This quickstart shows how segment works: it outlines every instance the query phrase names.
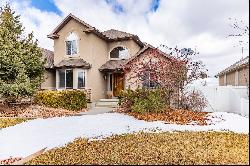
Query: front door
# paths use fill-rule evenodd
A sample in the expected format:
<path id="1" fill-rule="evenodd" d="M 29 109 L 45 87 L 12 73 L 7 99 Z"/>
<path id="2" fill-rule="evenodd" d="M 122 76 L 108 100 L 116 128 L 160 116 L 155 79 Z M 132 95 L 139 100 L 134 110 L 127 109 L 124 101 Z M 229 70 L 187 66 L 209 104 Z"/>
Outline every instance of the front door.
<path id="1" fill-rule="evenodd" d="M 114 73 L 113 76 L 113 94 L 115 97 L 119 95 L 119 94 L 124 88 L 124 74 L 118 73 Z"/>

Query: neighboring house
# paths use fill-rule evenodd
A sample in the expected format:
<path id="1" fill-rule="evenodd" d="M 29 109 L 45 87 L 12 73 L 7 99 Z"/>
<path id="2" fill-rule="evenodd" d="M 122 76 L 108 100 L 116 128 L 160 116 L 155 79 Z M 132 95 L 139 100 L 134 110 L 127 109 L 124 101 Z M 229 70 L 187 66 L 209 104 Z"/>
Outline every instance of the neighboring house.
<path id="1" fill-rule="evenodd" d="M 43 50 L 44 56 L 47 60 L 46 67 L 45 82 L 41 85 L 41 89 L 51 89 L 55 90 L 74 89 L 80 89 L 87 90 L 91 95 L 91 101 L 96 101 L 102 98 L 107 98 L 108 94 L 115 98 L 122 90 L 128 87 L 134 88 L 139 85 L 131 87 L 124 74 L 123 70 L 123 66 L 128 63 L 133 63 L 134 59 L 139 58 L 144 55 L 148 55 L 148 50 L 156 48 L 142 42 L 138 36 L 128 33 L 112 29 L 107 31 L 101 32 L 95 28 L 71 14 L 69 14 L 53 31 L 53 32 L 47 36 L 54 41 L 54 52 L 44 49 Z M 165 58 L 168 57 L 161 51 L 157 52 Z"/>
<path id="2" fill-rule="evenodd" d="M 220 78 L 219 79 L 219 85 L 222 86 L 232 85 L 233 86 L 248 86 L 249 84 L 249 56 L 246 57 L 235 63 L 229 67 L 217 74 L 216 77 Z"/>

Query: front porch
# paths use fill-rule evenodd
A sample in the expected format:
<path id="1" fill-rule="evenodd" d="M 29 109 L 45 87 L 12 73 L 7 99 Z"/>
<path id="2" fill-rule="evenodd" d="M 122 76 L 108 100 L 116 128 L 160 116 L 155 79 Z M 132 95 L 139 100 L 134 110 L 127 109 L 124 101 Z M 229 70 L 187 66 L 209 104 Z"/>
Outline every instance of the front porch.
<path id="1" fill-rule="evenodd" d="M 104 73 L 104 77 L 106 77 L 106 98 L 109 99 L 116 99 L 122 91 L 123 89 L 124 91 L 125 84 L 124 73 L 120 72 L 121 73 L 117 73 L 113 72 L 114 73 Z"/>
<path id="2" fill-rule="evenodd" d="M 106 81 L 106 98 L 109 99 L 113 99 L 117 98 L 122 91 L 123 90 L 125 89 L 125 77 L 124 73 L 123 66 L 127 61 L 128 60 L 109 60 L 103 65 L 99 68 L 99 71 L 102 72 L 103 76 Z"/>

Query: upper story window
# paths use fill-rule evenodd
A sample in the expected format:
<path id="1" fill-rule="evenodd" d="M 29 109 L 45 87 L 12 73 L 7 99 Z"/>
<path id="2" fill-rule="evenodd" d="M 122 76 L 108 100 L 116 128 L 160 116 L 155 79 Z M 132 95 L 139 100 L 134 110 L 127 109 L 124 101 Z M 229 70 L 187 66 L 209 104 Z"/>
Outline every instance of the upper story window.
<path id="1" fill-rule="evenodd" d="M 110 59 L 128 59 L 129 57 L 129 52 L 127 48 L 121 47 L 120 46 L 115 48 L 110 52 Z"/>
<path id="2" fill-rule="evenodd" d="M 77 44 L 78 38 L 76 34 L 72 32 L 71 32 L 66 39 L 66 54 L 70 56 L 71 55 L 76 55 L 78 52 Z"/>

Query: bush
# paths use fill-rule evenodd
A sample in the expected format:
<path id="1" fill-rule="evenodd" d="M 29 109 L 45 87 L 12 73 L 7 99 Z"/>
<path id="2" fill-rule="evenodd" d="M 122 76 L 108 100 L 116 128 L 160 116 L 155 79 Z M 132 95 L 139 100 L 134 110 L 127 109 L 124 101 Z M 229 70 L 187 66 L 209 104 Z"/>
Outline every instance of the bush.
<path id="1" fill-rule="evenodd" d="M 161 89 L 146 89 L 142 88 L 144 89 L 129 90 L 122 92 L 120 96 L 119 97 L 119 105 L 125 109 L 127 111 L 142 113 L 147 112 L 160 112 L 162 111 L 164 107 L 168 106 L 168 102 L 169 103 L 166 99 L 168 99 L 166 96 L 167 92 Z"/>
<path id="2" fill-rule="evenodd" d="M 51 91 L 48 90 L 44 91 L 40 91 L 36 93 L 35 98 L 35 102 L 40 105 L 44 105 L 49 107 L 58 108 L 62 108 L 70 110 L 79 110 L 87 107 L 87 101 L 86 97 L 85 92 L 78 90 L 73 90 L 55 91 Z"/>
<path id="3" fill-rule="evenodd" d="M 181 106 L 182 108 L 191 110 L 196 111 L 201 111 L 207 106 L 208 102 L 207 100 L 201 91 L 195 90 L 191 90 L 193 91 L 187 92 L 187 93 L 182 95 L 181 98 Z"/>

